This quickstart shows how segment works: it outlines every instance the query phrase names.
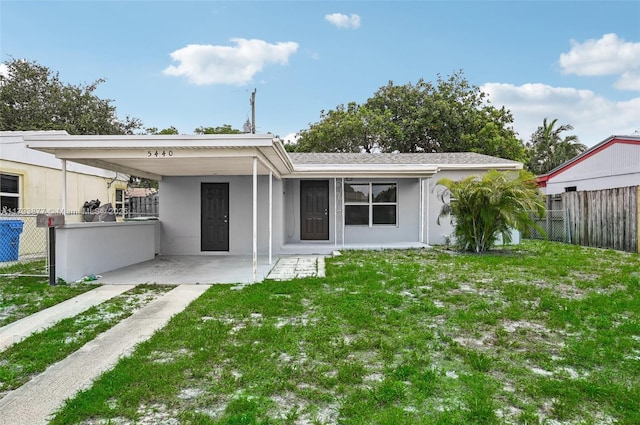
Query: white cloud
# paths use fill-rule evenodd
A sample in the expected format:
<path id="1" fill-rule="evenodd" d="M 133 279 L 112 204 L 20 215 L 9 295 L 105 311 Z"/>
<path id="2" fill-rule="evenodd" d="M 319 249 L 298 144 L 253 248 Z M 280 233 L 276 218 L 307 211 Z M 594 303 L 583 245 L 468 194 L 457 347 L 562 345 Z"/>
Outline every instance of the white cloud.
<path id="1" fill-rule="evenodd" d="M 4 77 L 8 77 L 9 76 L 8 67 L 5 63 L 0 63 L 0 75 Z"/>
<path id="2" fill-rule="evenodd" d="M 544 118 L 557 119 L 560 124 L 571 124 L 575 130 L 565 133 L 566 135 L 575 134 L 586 146 L 591 146 L 614 134 L 619 135 L 631 134 L 640 128 L 640 96 L 626 101 L 615 102 L 597 95 L 589 90 L 580 90 L 572 88 L 554 87 L 543 84 L 525 84 L 520 86 L 498 83 L 488 83 L 481 86 L 482 91 L 489 94 L 491 103 L 497 107 L 504 106 L 512 112 L 514 119 L 514 128 L 525 142 L 529 141 L 531 135 L 542 123 Z"/>
<path id="3" fill-rule="evenodd" d="M 272 44 L 256 39 L 232 38 L 231 40 L 236 46 L 201 45 L 193 44 L 170 53 L 171 58 L 179 64 L 169 66 L 163 71 L 166 75 L 187 77 L 191 83 L 200 85 L 215 84 L 228 84 L 241 85 L 249 83 L 256 73 L 260 72 L 266 64 L 274 63 L 282 65 L 287 64 L 290 56 L 297 52 L 299 45 L 294 42 L 281 42 Z"/>
<path id="4" fill-rule="evenodd" d="M 340 28 L 355 29 L 359 28 L 361 24 L 361 20 L 359 15 L 355 14 L 347 15 L 339 13 L 334 13 L 325 15 L 325 20 L 336 26 Z"/>
<path id="5" fill-rule="evenodd" d="M 591 39 L 581 43 L 571 40 L 571 51 L 560 55 L 559 63 L 563 74 L 573 74 L 583 76 L 621 75 L 615 86 L 620 89 L 631 90 L 640 90 L 640 42 L 628 42 L 620 38 L 615 34 L 611 33 L 603 35 L 599 40 Z"/>
<path id="6" fill-rule="evenodd" d="M 283 137 L 282 138 L 283 142 L 289 143 L 292 144 L 297 144 L 299 137 L 298 133 L 289 133 Z"/>

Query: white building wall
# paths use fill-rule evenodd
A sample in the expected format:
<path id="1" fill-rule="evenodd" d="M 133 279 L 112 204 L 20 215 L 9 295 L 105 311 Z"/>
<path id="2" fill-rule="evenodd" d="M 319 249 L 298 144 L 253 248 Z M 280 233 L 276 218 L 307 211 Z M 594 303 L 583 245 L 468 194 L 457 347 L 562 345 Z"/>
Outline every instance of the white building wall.
<path id="1" fill-rule="evenodd" d="M 475 173 L 464 171 L 442 171 L 435 174 L 425 185 L 425 197 L 429 196 L 428 203 L 428 220 L 429 232 L 427 244 L 432 245 L 440 245 L 445 244 L 447 238 L 451 237 L 454 229 L 451 220 L 450 216 L 443 217 L 438 225 L 438 217 L 443 206 L 442 197 L 445 188 L 437 183 L 440 178 L 448 178 L 455 181 L 460 180 L 470 175 L 475 174 L 480 175 L 484 173 L 483 169 L 479 171 Z"/>
<path id="2" fill-rule="evenodd" d="M 253 236 L 252 231 L 252 176 L 212 176 L 166 177 L 159 182 L 159 192 L 162 198 L 162 205 L 159 218 L 162 224 L 160 253 L 164 255 L 250 255 L 252 251 Z M 229 183 L 229 252 L 201 251 L 201 183 Z M 269 175 L 258 177 L 258 252 L 262 255 L 268 254 L 268 232 L 269 226 L 268 215 L 269 201 L 268 194 Z M 282 212 L 282 181 L 273 178 L 273 242 L 274 250 L 280 248 L 283 242 L 282 235 Z"/>
<path id="3" fill-rule="evenodd" d="M 575 186 L 577 191 L 587 191 L 632 186 L 640 184 L 640 144 L 614 143 L 588 157 L 582 161 L 554 176 L 547 181 L 547 186 L 542 192 L 548 195 L 561 193 L 565 192 L 565 188 Z"/>
<path id="4" fill-rule="evenodd" d="M 122 222 L 80 223 L 68 224 L 56 229 L 56 277 L 69 282 L 75 281 L 87 275 L 98 274 L 128 266 L 137 263 L 153 259 L 155 255 L 156 228 L 160 225 L 156 220 L 145 222 Z"/>

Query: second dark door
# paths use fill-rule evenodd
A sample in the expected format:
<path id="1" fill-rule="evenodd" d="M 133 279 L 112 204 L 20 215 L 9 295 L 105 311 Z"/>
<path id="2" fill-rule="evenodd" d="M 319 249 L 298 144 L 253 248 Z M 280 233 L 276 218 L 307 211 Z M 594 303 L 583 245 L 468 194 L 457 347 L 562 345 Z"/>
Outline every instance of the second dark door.
<path id="1" fill-rule="evenodd" d="M 300 202 L 301 232 L 300 236 L 302 240 L 329 240 L 329 181 L 302 180 L 300 183 Z"/>

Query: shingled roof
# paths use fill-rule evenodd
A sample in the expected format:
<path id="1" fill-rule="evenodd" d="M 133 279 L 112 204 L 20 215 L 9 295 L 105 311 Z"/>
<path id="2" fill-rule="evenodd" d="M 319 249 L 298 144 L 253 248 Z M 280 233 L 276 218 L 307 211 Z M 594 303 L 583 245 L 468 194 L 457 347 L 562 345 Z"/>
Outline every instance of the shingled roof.
<path id="1" fill-rule="evenodd" d="M 460 153 L 288 153 L 292 163 L 295 165 L 309 165 L 332 164 L 340 165 L 355 164 L 422 164 L 445 165 L 474 165 L 519 164 L 518 162 L 497 157 L 468 152 L 462 152 Z"/>

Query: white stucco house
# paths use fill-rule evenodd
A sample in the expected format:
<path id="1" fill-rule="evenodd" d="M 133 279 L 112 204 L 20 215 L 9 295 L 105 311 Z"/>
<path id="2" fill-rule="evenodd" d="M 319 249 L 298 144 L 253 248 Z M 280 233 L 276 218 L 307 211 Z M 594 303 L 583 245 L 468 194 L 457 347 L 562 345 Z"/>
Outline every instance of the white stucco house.
<path id="1" fill-rule="evenodd" d="M 635 135 L 629 136 L 622 136 L 612 135 L 584 152 L 547 173 L 538 177 L 538 182 L 542 192 L 546 195 L 554 195 L 571 191 L 588 191 L 617 188 L 640 185 L 640 136 Z"/>
<path id="2" fill-rule="evenodd" d="M 448 224 L 436 225 L 441 205 L 436 181 L 443 177 L 457 179 L 473 174 L 481 174 L 490 169 L 517 170 L 523 167 L 519 162 L 472 153 L 365 154 L 313 153 L 288 153 L 280 140 L 270 135 L 243 134 L 235 135 L 73 136 L 57 134 L 25 137 L 30 149 L 54 155 L 58 159 L 158 180 L 162 200 L 158 222 L 90 223 L 70 224 L 58 229 L 58 272 L 63 279 L 72 280 L 89 272 L 101 272 L 152 258 L 156 255 L 251 255 L 255 273 L 257 261 L 271 261 L 274 254 L 331 253 L 334 249 L 353 248 L 418 247 L 442 243 L 453 230 Z M 78 248 L 87 236 L 99 240 L 110 258 L 96 258 L 101 254 Z"/>
<path id="3" fill-rule="evenodd" d="M 43 255 L 46 251 L 46 229 L 36 228 L 36 214 L 44 212 L 53 212 L 60 211 L 64 208 L 68 210 L 67 222 L 79 222 L 83 221 L 82 208 L 85 201 L 99 199 L 103 204 L 111 202 L 114 207 L 121 207 L 129 177 L 115 172 L 78 163 L 69 162 L 64 173 L 62 161 L 51 154 L 27 148 L 25 137 L 36 136 L 44 137 L 55 136 L 69 136 L 65 131 L 0 131 L 0 220 L 18 220 L 22 222 L 22 228 L 18 252 L 19 256 L 34 255 Z M 66 179 L 65 189 L 66 195 L 63 200 L 63 185 L 61 184 L 63 173 Z M 6 245 L 0 244 L 0 251 Z M 1 254 L 0 258 L 8 258 Z"/>

